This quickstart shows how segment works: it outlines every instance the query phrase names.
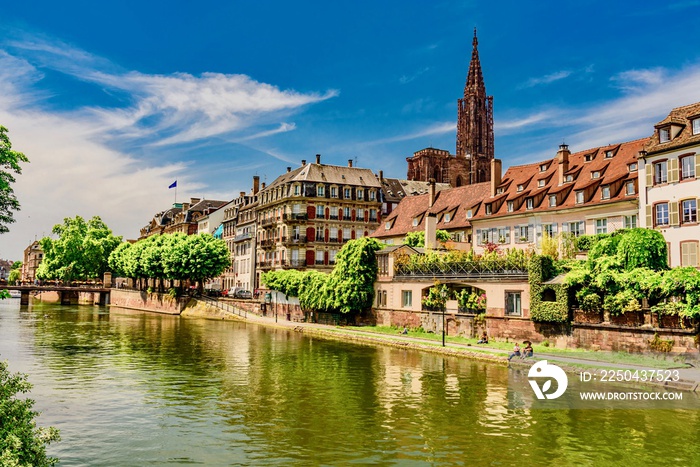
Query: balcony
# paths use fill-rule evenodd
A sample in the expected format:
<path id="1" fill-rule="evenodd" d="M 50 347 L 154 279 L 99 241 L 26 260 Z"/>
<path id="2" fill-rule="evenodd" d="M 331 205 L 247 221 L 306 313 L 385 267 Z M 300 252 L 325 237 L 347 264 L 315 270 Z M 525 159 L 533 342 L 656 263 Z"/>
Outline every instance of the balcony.
<path id="1" fill-rule="evenodd" d="M 294 236 L 292 237 L 283 237 L 283 243 L 287 246 L 299 245 L 303 245 L 307 243 L 307 237 L 305 236 Z"/>
<path id="2" fill-rule="evenodd" d="M 324 265 L 324 260 L 315 260 L 315 265 Z"/>
<path id="3" fill-rule="evenodd" d="M 330 238 L 329 238 L 328 242 L 331 243 L 339 243 L 339 241 L 338 237 L 332 237 Z"/>
<path id="4" fill-rule="evenodd" d="M 250 240 L 252 237 L 252 233 L 248 232 L 234 237 L 233 242 L 235 243 L 243 241 Z"/>
<path id="5" fill-rule="evenodd" d="M 374 217 L 370 216 L 369 218 L 369 222 L 376 222 L 374 223 L 378 222 L 378 218 L 376 216 Z"/>
<path id="6" fill-rule="evenodd" d="M 292 222 L 298 222 L 305 221 L 309 218 L 308 217 L 306 213 L 286 213 L 283 217 L 284 221 L 289 223 Z"/>
<path id="7" fill-rule="evenodd" d="M 259 263 L 259 267 L 262 269 L 268 269 L 272 267 L 273 265 L 273 261 L 263 261 Z"/>
<path id="8" fill-rule="evenodd" d="M 328 216 L 329 220 L 338 220 L 339 218 L 339 216 L 337 215 L 332 215 L 332 214 Z"/>
<path id="9" fill-rule="evenodd" d="M 274 239 L 264 239 L 266 240 L 262 240 L 260 243 L 261 248 L 266 249 L 274 248 L 276 243 L 276 240 Z"/>
<path id="10" fill-rule="evenodd" d="M 281 266 L 286 269 L 295 269 L 304 268 L 306 267 L 306 263 L 305 259 L 291 259 L 293 260 L 288 260 L 282 261 Z"/>
<path id="11" fill-rule="evenodd" d="M 272 218 L 268 218 L 261 221 L 261 226 L 264 227 L 270 226 L 276 223 L 276 219 Z"/>

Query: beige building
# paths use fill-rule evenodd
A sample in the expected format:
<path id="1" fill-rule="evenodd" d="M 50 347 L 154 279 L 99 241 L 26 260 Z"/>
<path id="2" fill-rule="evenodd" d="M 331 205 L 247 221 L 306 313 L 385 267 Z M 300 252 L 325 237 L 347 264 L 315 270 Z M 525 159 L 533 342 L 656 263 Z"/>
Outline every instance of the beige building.
<path id="1" fill-rule="evenodd" d="M 256 236 L 258 249 L 256 261 L 257 273 L 281 268 L 311 268 L 329 271 L 335 263 L 335 256 L 346 241 L 374 233 L 379 224 L 381 207 L 380 192 L 381 186 L 377 176 L 368 169 L 353 167 L 352 160 L 348 160 L 348 166 L 323 165 L 319 154 L 313 164 L 302 160 L 302 165 L 294 170 L 289 166 L 286 173 L 278 178 L 267 187 L 261 188 L 258 198 Z"/>
<path id="2" fill-rule="evenodd" d="M 667 117 L 655 126 L 655 130 L 648 143 L 639 154 L 640 179 L 646 187 L 640 193 L 640 226 L 657 229 L 663 234 L 667 242 L 670 266 L 700 266 L 699 257 L 700 225 L 697 211 L 700 194 L 700 123 L 700 102 L 673 109 Z"/>
<path id="3" fill-rule="evenodd" d="M 572 154 L 566 145 L 561 145 L 555 158 L 530 164 L 510 167 L 501 177 L 500 161 L 494 159 L 490 192 L 480 205 L 465 214 L 474 227 L 473 245 L 476 252 L 480 253 L 486 250 L 489 244 L 505 248 L 538 248 L 544 235 L 555 237 L 561 232 L 579 236 L 583 234 L 609 233 L 622 228 L 633 228 L 638 226 L 638 168 L 637 154 L 649 140 L 645 138 L 639 140 L 590 149 Z"/>
<path id="4" fill-rule="evenodd" d="M 201 218 L 208 215 L 227 203 L 226 201 L 211 200 L 196 198 L 191 198 L 189 202 L 173 204 L 173 207 L 169 209 L 156 214 L 149 223 L 149 224 L 141 228 L 139 240 L 144 239 L 152 235 L 166 234 L 179 232 L 189 235 L 197 234 L 199 229 L 199 222 Z"/>
<path id="5" fill-rule="evenodd" d="M 24 251 L 21 273 L 21 282 L 34 282 L 36 279 L 36 272 L 43 258 L 43 251 L 38 241 L 33 241 Z"/>

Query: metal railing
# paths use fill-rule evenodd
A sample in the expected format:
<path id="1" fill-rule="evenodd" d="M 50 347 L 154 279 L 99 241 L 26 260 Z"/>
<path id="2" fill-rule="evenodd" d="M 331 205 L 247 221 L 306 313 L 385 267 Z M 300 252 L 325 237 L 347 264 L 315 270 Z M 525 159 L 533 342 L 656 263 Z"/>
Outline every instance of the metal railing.
<path id="1" fill-rule="evenodd" d="M 197 298 L 228 313 L 236 315 L 240 317 L 247 318 L 247 312 L 245 309 L 241 309 L 234 306 L 230 303 L 222 301 L 216 298 L 204 295 Z"/>
<path id="2" fill-rule="evenodd" d="M 459 278 L 476 279 L 505 279 L 528 280 L 527 262 L 513 261 L 457 261 L 453 262 L 440 262 L 420 264 L 396 264 L 394 270 L 396 277 L 435 278 L 449 279 Z"/>

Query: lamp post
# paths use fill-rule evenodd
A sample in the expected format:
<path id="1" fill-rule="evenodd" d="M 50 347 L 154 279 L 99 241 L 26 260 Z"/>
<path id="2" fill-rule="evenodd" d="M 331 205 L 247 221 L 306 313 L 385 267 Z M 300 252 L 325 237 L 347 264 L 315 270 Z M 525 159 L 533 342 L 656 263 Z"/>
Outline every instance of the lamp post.
<path id="1" fill-rule="evenodd" d="M 442 346 L 445 347 L 445 334 L 446 336 L 445 327 L 445 317 L 446 301 L 446 297 L 447 295 L 446 290 L 442 289 L 440 293 L 441 300 L 442 318 Z"/>

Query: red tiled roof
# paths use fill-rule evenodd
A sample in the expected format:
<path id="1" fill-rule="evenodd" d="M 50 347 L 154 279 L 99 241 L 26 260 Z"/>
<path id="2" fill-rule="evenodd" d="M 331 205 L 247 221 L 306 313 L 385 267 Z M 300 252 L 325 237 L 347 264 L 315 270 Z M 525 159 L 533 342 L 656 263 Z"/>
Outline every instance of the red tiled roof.
<path id="1" fill-rule="evenodd" d="M 693 135 L 691 120 L 696 118 L 700 118 L 700 102 L 673 109 L 665 119 L 655 125 L 656 129 L 669 125 L 674 125 L 682 127 L 681 131 L 670 141 L 663 143 L 659 143 L 659 134 L 658 130 L 654 132 L 645 148 L 648 153 L 651 154 L 674 149 L 693 144 L 700 144 L 700 134 Z"/>
<path id="2" fill-rule="evenodd" d="M 519 206 L 515 205 L 512 212 L 507 211 L 508 203 L 492 204 L 499 209 L 494 209 L 490 215 L 485 215 L 485 209 L 481 208 L 474 214 L 473 221 L 533 212 L 554 211 L 580 206 L 588 206 L 604 204 L 635 198 L 639 195 L 627 196 L 624 190 L 611 190 L 611 197 L 605 200 L 601 199 L 602 187 L 625 180 L 635 180 L 638 172 L 629 172 L 628 165 L 636 162 L 637 153 L 649 142 L 648 138 L 581 151 L 569 155 L 569 170 L 565 173 L 574 177 L 572 182 L 559 184 L 558 161 L 556 157 L 552 159 L 530 164 L 511 167 L 504 173 L 502 187 L 509 183 L 504 192 L 509 202 L 522 197 L 532 198 L 535 204 L 532 209 L 528 209 L 525 201 Z M 586 203 L 576 205 L 576 191 L 587 190 Z M 558 194 L 557 207 L 549 207 L 548 195 Z M 492 198 L 487 195 L 484 200 L 485 204 L 498 200 L 498 196 Z M 537 187 L 537 181 L 549 178 L 544 187 Z M 585 162 L 585 155 L 594 155 L 593 160 Z M 613 151 L 613 158 L 605 158 L 607 151 Z M 594 179 L 591 174 L 596 171 L 600 172 L 600 177 Z M 539 167 L 544 164 L 548 164 L 547 170 L 541 172 Z M 517 191 L 518 185 L 523 185 L 522 192 Z"/>

